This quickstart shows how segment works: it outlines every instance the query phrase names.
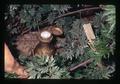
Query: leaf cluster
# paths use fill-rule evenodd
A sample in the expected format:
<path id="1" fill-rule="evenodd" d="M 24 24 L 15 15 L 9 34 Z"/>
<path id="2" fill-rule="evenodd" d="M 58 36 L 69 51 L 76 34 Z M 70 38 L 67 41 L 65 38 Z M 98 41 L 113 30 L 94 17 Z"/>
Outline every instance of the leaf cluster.
<path id="1" fill-rule="evenodd" d="M 36 56 L 30 57 L 20 56 L 19 60 L 21 61 L 21 64 L 25 65 L 30 74 L 29 79 L 56 79 L 71 78 L 68 71 L 67 72 L 66 67 L 69 67 L 82 62 L 90 58 L 94 58 L 94 62 L 93 62 L 86 66 L 82 68 L 80 68 L 73 72 L 74 76 L 71 77 L 73 78 L 77 78 L 82 79 L 80 78 L 89 79 L 99 79 L 110 78 L 110 74 L 114 72 L 115 68 L 114 62 L 113 65 L 104 66 L 102 63 L 102 58 L 103 58 L 107 59 L 111 57 L 109 53 L 113 52 L 112 53 L 112 55 L 114 55 L 115 43 L 115 7 L 111 5 L 105 5 L 103 8 L 104 10 L 98 13 L 96 13 L 90 21 L 92 25 L 96 38 L 94 45 L 95 45 L 96 51 L 92 51 L 87 44 L 88 41 L 82 27 L 85 21 L 80 16 L 76 15 L 64 17 L 59 19 L 55 21 L 55 24 L 60 27 L 63 28 L 64 32 L 65 40 L 60 42 L 63 50 L 56 53 L 55 57 L 40 56 Z M 58 16 L 64 14 L 69 11 L 70 8 L 73 8 L 69 5 L 10 5 L 9 8 L 9 13 L 4 13 L 6 14 L 5 19 L 7 23 L 8 21 L 7 29 L 10 33 L 14 32 L 11 34 L 20 33 L 23 31 L 28 29 L 32 30 L 36 30 L 38 28 L 42 28 L 42 27 L 53 23 L 54 19 Z M 102 68 L 98 65 L 102 65 Z"/>

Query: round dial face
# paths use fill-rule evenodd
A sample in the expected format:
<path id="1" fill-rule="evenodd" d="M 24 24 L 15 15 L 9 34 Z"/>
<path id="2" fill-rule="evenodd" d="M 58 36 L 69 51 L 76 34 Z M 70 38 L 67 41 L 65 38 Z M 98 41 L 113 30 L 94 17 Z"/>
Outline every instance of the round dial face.
<path id="1" fill-rule="evenodd" d="M 43 31 L 41 34 L 41 37 L 46 39 L 50 37 L 51 35 L 51 33 L 47 31 Z"/>

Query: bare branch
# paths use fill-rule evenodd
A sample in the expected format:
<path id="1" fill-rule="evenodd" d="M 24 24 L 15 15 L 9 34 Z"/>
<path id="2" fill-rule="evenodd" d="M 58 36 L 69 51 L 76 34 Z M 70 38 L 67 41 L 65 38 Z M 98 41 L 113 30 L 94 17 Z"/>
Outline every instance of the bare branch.
<path id="1" fill-rule="evenodd" d="M 59 16 L 54 19 L 53 22 L 54 23 L 57 19 L 70 15 L 77 13 L 78 13 L 90 10 L 97 10 L 102 8 L 100 7 L 91 7 L 93 8 L 88 8 L 82 9 L 75 11 L 66 13 Z M 45 20 L 40 22 L 41 24 L 48 23 L 48 20 L 46 18 Z"/>
<path id="2" fill-rule="evenodd" d="M 66 13 L 55 18 L 55 20 L 53 22 L 62 17 L 63 17 L 77 13 L 78 13 L 89 10 L 97 10 L 102 8 L 98 7 L 91 7 L 93 8 L 88 8 L 82 9 L 75 11 L 67 13 Z"/>
<path id="3" fill-rule="evenodd" d="M 94 60 L 92 57 L 91 59 L 89 59 L 73 67 L 68 70 L 68 71 L 72 71 L 82 66 L 86 66 L 86 64 L 88 64 Z"/>

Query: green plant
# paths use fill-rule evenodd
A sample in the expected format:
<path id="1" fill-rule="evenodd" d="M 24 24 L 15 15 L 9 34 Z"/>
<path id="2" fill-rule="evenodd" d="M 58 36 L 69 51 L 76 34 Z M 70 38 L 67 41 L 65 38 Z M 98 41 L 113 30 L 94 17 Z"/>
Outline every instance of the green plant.
<path id="1" fill-rule="evenodd" d="M 29 73 L 29 78 L 27 79 L 63 79 L 70 78 L 69 72 L 66 72 L 68 71 L 64 68 L 59 68 L 55 63 L 55 61 L 53 57 L 43 56 L 34 56 L 30 58 L 29 59 L 21 56 L 20 55 L 21 61 L 23 61 L 27 62 L 23 64 L 26 64 L 27 70 Z M 26 59 L 30 60 L 29 61 L 25 61 L 25 60 Z"/>
<path id="2" fill-rule="evenodd" d="M 81 16 L 82 12 L 77 12 L 78 14 L 74 13 L 74 11 L 73 11 L 71 16 L 71 10 L 74 10 L 74 6 L 70 5 L 57 5 L 49 4 L 51 5 L 45 4 L 47 5 L 42 4 L 44 5 L 12 5 L 8 6 L 9 10 L 9 11 L 5 13 L 5 20 L 7 24 L 7 29 L 6 29 L 9 33 L 9 35 L 12 35 L 10 40 L 9 43 L 11 44 L 15 42 L 11 40 L 16 38 L 14 36 L 18 36 L 28 32 L 31 31 L 37 31 L 42 28 L 54 24 L 63 29 L 64 33 L 64 40 L 60 40 L 59 42 L 61 47 L 63 47 L 58 50 L 54 56 L 50 58 L 46 56 L 36 56 L 30 57 L 22 56 L 20 52 L 19 60 L 22 65 L 26 66 L 26 68 L 29 72 L 29 79 L 66 79 L 70 78 L 77 79 L 109 79 L 111 76 L 111 72 L 112 74 L 115 70 L 115 65 L 113 61 L 112 60 L 112 65 L 103 65 L 105 64 L 103 60 L 101 59 L 108 59 L 112 56 L 114 55 L 115 43 L 115 6 L 111 5 L 103 5 L 102 9 L 104 10 L 98 12 L 94 15 L 92 15 L 92 19 L 90 19 L 90 22 L 94 31 L 96 39 L 95 38 L 94 45 L 97 51 L 93 51 L 88 45 L 88 41 L 86 37 L 85 33 L 83 29 L 83 25 L 85 21 Z M 72 72 L 68 71 L 68 68 L 75 66 L 80 63 L 82 63 L 86 60 L 91 59 L 91 58 L 95 60 L 91 62 L 90 63 L 80 67 Z M 11 78 L 13 77 L 7 75 L 6 78 Z M 77 5 L 76 6 L 79 10 L 80 8 L 81 7 Z M 67 15 L 68 16 L 64 16 L 66 13 Z M 63 15 L 63 16 L 65 17 L 59 17 Z M 88 10 L 91 11 L 93 10 Z"/>
<path id="3" fill-rule="evenodd" d="M 104 6 L 104 11 L 105 9 L 103 16 L 106 17 L 106 20 L 109 24 L 109 28 L 110 26 L 108 33 L 108 34 L 112 34 L 110 33 L 114 32 L 115 24 L 116 24 L 116 20 L 115 11 L 116 13 L 115 6 L 113 5 L 108 5 Z"/>

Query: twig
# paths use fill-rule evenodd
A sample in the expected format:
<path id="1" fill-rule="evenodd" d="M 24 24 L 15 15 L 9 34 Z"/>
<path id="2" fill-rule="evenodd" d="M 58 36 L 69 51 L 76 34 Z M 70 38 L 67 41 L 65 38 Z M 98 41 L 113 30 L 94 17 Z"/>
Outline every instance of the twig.
<path id="1" fill-rule="evenodd" d="M 88 8 L 82 9 L 75 11 L 64 14 L 57 17 L 55 19 L 53 22 L 54 22 L 58 19 L 65 16 L 71 15 L 77 13 L 78 13 L 89 10 L 94 10 L 101 9 L 101 7 L 94 7 L 92 8 Z"/>
<path id="2" fill-rule="evenodd" d="M 32 28 L 28 28 L 28 29 L 23 31 L 21 34 L 22 35 L 30 31 L 31 29 Z"/>
<path id="3" fill-rule="evenodd" d="M 42 24 L 47 22 L 49 20 L 47 19 L 46 19 L 42 21 L 37 21 Z"/>
<path id="4" fill-rule="evenodd" d="M 89 10 L 94 10 L 101 9 L 101 7 L 91 7 L 93 8 L 88 8 L 82 9 L 75 11 L 63 14 L 57 17 L 53 20 L 53 23 L 58 19 L 63 17 L 77 13 L 78 13 Z M 41 24 L 46 23 L 48 23 L 48 20 L 46 18 L 44 21 L 40 21 Z"/>
<path id="5" fill-rule="evenodd" d="M 85 65 L 93 61 L 95 59 L 92 58 L 90 59 L 89 59 L 73 67 L 68 70 L 68 71 L 72 71 L 82 66 L 87 66 Z"/>

